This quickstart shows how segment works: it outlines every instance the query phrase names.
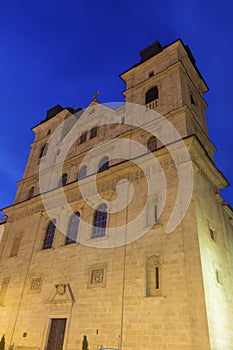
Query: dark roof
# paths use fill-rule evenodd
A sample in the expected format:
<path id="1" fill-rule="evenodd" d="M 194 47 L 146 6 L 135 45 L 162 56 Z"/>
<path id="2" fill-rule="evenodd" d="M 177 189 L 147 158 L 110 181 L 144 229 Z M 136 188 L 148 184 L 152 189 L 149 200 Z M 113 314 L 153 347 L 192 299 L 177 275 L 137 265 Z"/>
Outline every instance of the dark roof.
<path id="1" fill-rule="evenodd" d="M 60 105 L 58 104 L 54 106 L 48 110 L 47 111 L 46 116 L 46 120 L 50 119 L 63 110 L 65 109 Z"/>
<path id="2" fill-rule="evenodd" d="M 157 41 L 142 50 L 141 52 L 140 50 L 140 55 L 141 59 L 140 62 L 143 62 L 162 51 L 163 48 L 159 41 Z"/>
<path id="3" fill-rule="evenodd" d="M 58 104 L 47 110 L 46 114 L 46 118 L 43 120 L 38 124 L 32 127 L 32 129 L 52 118 L 62 111 L 66 109 L 67 110 L 73 114 L 74 114 L 82 110 L 82 108 L 80 107 L 76 109 L 75 109 L 71 107 L 63 107 L 59 104 Z"/>

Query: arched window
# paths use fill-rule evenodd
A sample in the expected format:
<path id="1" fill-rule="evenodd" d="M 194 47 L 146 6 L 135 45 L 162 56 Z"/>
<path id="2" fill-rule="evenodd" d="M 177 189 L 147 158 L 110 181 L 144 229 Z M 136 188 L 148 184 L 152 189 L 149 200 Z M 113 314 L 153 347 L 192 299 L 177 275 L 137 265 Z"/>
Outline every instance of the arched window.
<path id="1" fill-rule="evenodd" d="M 146 289 L 147 287 L 146 294 L 148 296 L 153 296 L 160 295 L 161 291 L 161 269 L 160 256 L 153 255 L 147 260 L 146 269 L 146 284 L 147 282 Z"/>
<path id="2" fill-rule="evenodd" d="M 67 184 L 67 180 L 68 176 L 67 173 L 65 173 L 62 175 L 61 182 L 61 186 L 65 186 Z"/>
<path id="3" fill-rule="evenodd" d="M 104 158 L 103 157 L 99 163 L 98 172 L 104 171 L 105 170 L 109 168 L 109 159 L 106 155 Z"/>
<path id="4" fill-rule="evenodd" d="M 153 87 L 147 91 L 146 95 L 145 96 L 145 104 L 147 104 L 157 99 L 158 99 L 158 90 L 157 86 L 155 86 Z"/>
<path id="5" fill-rule="evenodd" d="M 47 228 L 47 229 L 43 245 L 43 249 L 48 249 L 52 248 L 53 241 L 56 227 L 56 221 L 54 218 L 49 224 Z"/>
<path id="6" fill-rule="evenodd" d="M 78 180 L 80 180 L 86 177 L 87 175 L 87 165 L 86 167 L 85 165 L 81 167 L 78 173 Z"/>
<path id="7" fill-rule="evenodd" d="M 34 194 L 34 190 L 35 188 L 36 187 L 32 186 L 29 191 L 28 199 L 32 198 Z"/>
<path id="8" fill-rule="evenodd" d="M 78 212 L 71 217 L 69 225 L 68 233 L 67 235 L 65 244 L 71 244 L 77 242 L 78 230 L 79 230 L 80 218 L 80 213 Z"/>
<path id="9" fill-rule="evenodd" d="M 150 137 L 147 143 L 147 148 L 151 151 L 152 151 L 156 150 L 157 146 L 157 138 L 155 136 L 151 136 L 153 137 Z"/>
<path id="10" fill-rule="evenodd" d="M 107 219 L 107 205 L 105 204 L 103 204 L 99 206 L 95 212 L 94 217 L 92 234 L 92 238 L 96 238 L 100 237 L 105 236 L 106 227 Z"/>
<path id="11" fill-rule="evenodd" d="M 40 157 L 40 159 L 46 155 L 48 150 L 48 143 L 47 143 L 42 147 L 41 151 L 39 159 Z"/>

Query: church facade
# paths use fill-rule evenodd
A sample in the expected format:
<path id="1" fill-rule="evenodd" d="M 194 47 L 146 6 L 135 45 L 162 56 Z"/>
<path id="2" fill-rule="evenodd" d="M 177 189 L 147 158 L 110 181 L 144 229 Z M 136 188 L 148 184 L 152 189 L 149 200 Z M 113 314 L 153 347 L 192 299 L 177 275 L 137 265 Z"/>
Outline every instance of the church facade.
<path id="1" fill-rule="evenodd" d="M 140 52 L 140 62 L 120 75 L 126 85 L 124 93 L 126 104 L 103 107 L 97 100 L 97 94 L 86 110 L 55 106 L 48 111 L 45 119 L 33 128 L 35 136 L 22 180 L 18 182 L 18 190 L 13 204 L 3 210 L 7 217 L 0 225 L 0 336 L 5 335 L 6 349 L 23 350 L 81 350 L 85 335 L 89 350 L 108 349 L 136 350 L 146 348 L 152 350 L 233 350 L 233 272 L 232 268 L 233 248 L 232 228 L 233 218 L 232 208 L 221 198 L 220 190 L 229 184 L 214 162 L 215 148 L 208 136 L 205 111 L 207 106 L 203 97 L 208 88 L 188 47 L 180 39 L 163 48 L 158 41 Z M 172 144 L 179 144 L 171 135 L 175 129 L 189 157 L 178 155 Z M 130 149 L 127 156 L 125 141 L 143 145 L 143 150 Z M 124 199 L 118 210 L 109 210 L 119 195 Z M 177 173 L 177 159 L 180 169 L 191 176 L 188 182 Z M 176 207 L 173 225 L 167 230 L 174 207 Z M 124 157 L 115 142 L 123 142 Z M 149 192 L 150 183 L 157 183 L 156 191 Z M 70 148 L 63 152 L 64 148 L 70 141 Z M 79 131 L 74 132 L 76 123 Z M 191 166 L 191 173 L 185 171 Z M 151 156 L 156 159 L 155 165 Z"/>

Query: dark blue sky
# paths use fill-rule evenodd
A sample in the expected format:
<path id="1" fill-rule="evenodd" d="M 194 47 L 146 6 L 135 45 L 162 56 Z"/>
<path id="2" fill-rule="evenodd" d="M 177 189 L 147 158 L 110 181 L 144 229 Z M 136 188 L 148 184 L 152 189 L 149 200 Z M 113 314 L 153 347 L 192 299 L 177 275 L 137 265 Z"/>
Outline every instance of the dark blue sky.
<path id="1" fill-rule="evenodd" d="M 1 39 L 0 66 L 1 135 L 0 140 L 0 208 L 12 204 L 17 187 L 16 181 L 20 180 L 29 154 L 29 145 L 33 140 L 33 134 L 29 129 L 44 119 L 46 110 L 58 103 L 64 106 L 85 107 L 91 101 L 94 91 L 99 90 L 101 93 L 99 97 L 100 102 L 123 101 L 121 93 L 125 88 L 118 75 L 139 61 L 139 51 L 158 39 L 162 45 L 166 45 L 180 37 L 189 46 L 196 59 L 198 67 L 211 90 L 205 96 L 208 105 L 207 116 L 210 137 L 217 148 L 215 157 L 217 165 L 232 184 L 233 182 L 233 167 L 231 159 L 233 146 L 232 125 L 233 78 L 232 57 L 232 41 L 233 31 L 230 1 L 223 1 L 216 6 L 212 1 L 187 0 L 183 1 L 155 1 L 151 0 L 117 1 L 58 1 L 42 0 L 37 2 L 21 0 L 8 1 L 2 0 L 0 6 L 0 35 Z M 233 205 L 233 188 L 226 188 L 222 193 L 226 201 Z"/>

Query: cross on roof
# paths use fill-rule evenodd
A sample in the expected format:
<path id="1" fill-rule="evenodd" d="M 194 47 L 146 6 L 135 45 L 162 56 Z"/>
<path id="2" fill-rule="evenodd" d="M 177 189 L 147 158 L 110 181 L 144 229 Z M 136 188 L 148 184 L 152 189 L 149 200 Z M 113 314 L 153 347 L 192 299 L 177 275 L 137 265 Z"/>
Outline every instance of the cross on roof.
<path id="1" fill-rule="evenodd" d="M 98 96 L 100 93 L 99 91 L 96 91 L 93 96 L 93 100 L 96 101 Z"/>

